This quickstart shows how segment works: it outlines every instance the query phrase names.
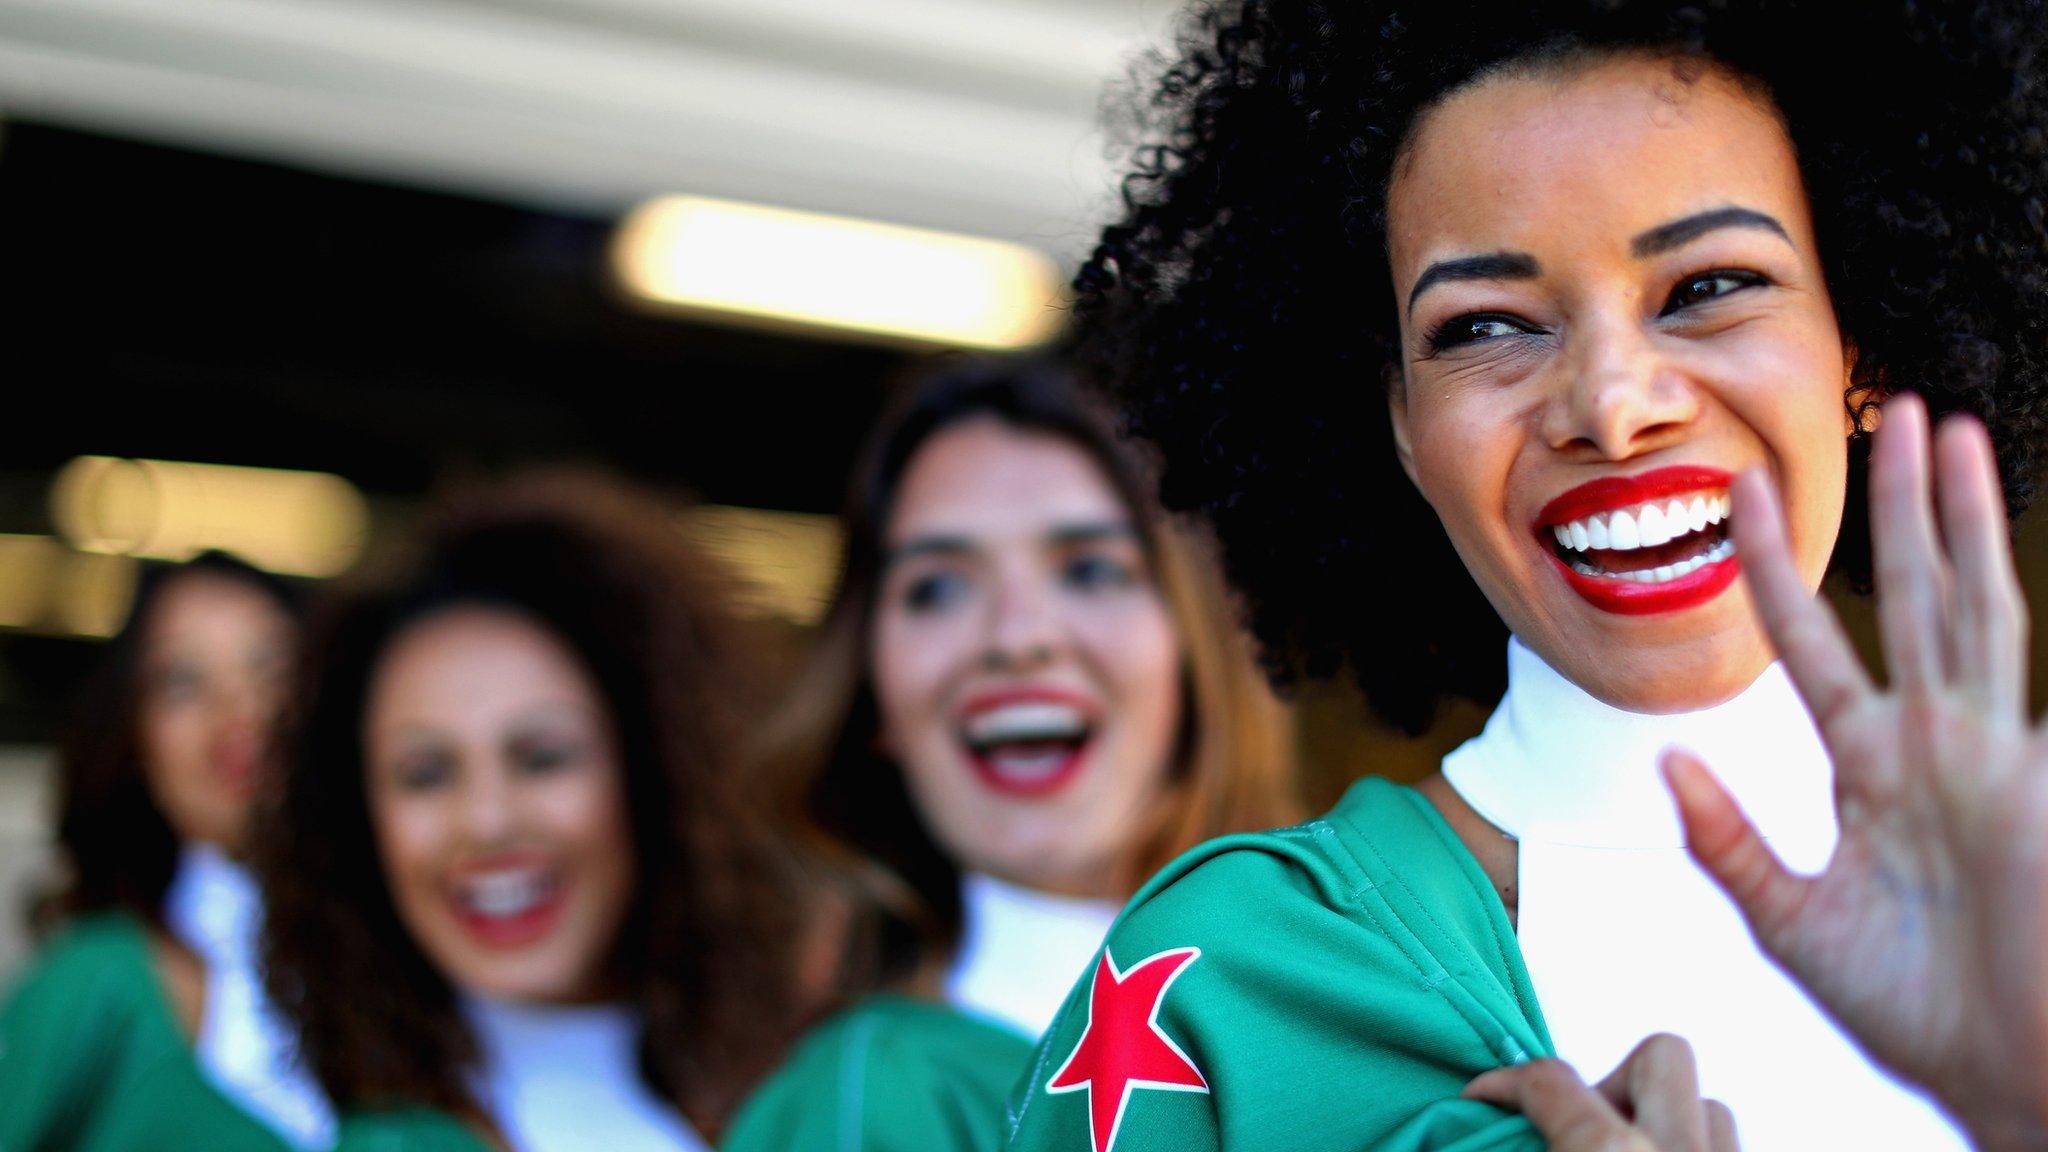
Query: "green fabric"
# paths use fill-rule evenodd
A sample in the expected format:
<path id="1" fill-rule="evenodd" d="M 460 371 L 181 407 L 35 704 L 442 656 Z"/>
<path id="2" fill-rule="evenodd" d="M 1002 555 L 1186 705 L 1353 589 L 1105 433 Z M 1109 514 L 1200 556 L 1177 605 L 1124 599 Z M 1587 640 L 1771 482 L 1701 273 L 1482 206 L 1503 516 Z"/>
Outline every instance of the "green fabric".
<path id="1" fill-rule="evenodd" d="M 721 1144 L 722 1152 L 995 1152 L 1001 1141 L 1005 1096 L 1032 1054 L 1030 1042 L 1009 1029 L 932 1001 L 878 994 L 827 1020 L 802 1038 L 787 1061 L 746 1100 Z"/>
<path id="2" fill-rule="evenodd" d="M 343 1116 L 339 1125 L 336 1152 L 493 1152 L 491 1146 L 473 1129 L 458 1119 L 433 1110 L 420 1109 L 382 1113 L 355 1113 Z"/>
<path id="3" fill-rule="evenodd" d="M 1223 838 L 1192 850 L 1147 883 L 1121 915 L 1106 944 L 1111 958 L 1128 980 L 1150 958 L 1179 949 L 1201 949 L 1157 998 L 1156 1024 L 1206 1079 L 1207 1092 L 1132 1087 L 1114 1135 L 1113 1152 L 1181 1152 L 1328 1149 L 1334 1152 L 1535 1152 L 1545 1145 L 1524 1119 L 1457 1096 L 1467 1081 L 1488 1069 L 1554 1054 L 1505 910 L 1483 873 L 1427 799 L 1415 790 L 1369 778 L 1357 783 L 1327 816 L 1293 828 Z M 1010 1152 L 1100 1152 L 1112 1133 L 1091 1133 L 1091 1086 L 1056 1093 L 1047 1091 L 1091 1025 L 1092 974 L 1069 997 L 1009 1100 Z"/>
<path id="4" fill-rule="evenodd" d="M 27 969 L 0 1010 L 0 1148 L 6 1151 L 61 1150 L 68 1152 L 286 1152 L 285 1142 L 214 1089 L 206 1079 L 157 976 L 145 927 L 131 916 L 108 914 L 80 918 L 49 943 Z"/>

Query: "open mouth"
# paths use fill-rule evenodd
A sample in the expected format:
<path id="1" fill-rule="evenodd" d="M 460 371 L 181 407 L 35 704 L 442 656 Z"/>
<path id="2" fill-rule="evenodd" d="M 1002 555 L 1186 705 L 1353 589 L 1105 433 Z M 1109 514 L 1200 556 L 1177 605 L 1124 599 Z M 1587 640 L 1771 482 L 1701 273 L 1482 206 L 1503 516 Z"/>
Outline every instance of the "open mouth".
<path id="1" fill-rule="evenodd" d="M 492 947 L 513 947 L 539 938 L 552 928 L 563 905 L 566 887 L 559 869 L 542 863 L 474 870 L 462 876 L 452 885 L 452 897 L 458 921 L 479 942 Z"/>
<path id="2" fill-rule="evenodd" d="M 1650 503 L 1605 514 L 1596 513 L 1551 527 L 1557 553 L 1570 568 L 1582 575 L 1651 584 L 1666 584 L 1689 575 L 1703 566 L 1733 556 L 1734 544 L 1727 536 L 1729 497 L 1722 491 Z"/>
<path id="3" fill-rule="evenodd" d="M 1739 570 L 1730 533 L 1729 473 L 1702 468 L 1669 468 L 1634 477 L 1596 481 L 1565 494 L 1543 510 L 1536 529 L 1573 589 L 1598 608 L 1622 614 L 1645 614 L 1680 609 L 1710 600 L 1731 585 Z"/>
<path id="4" fill-rule="evenodd" d="M 969 760 L 984 783 L 997 791 L 1020 795 L 1045 795 L 1067 784 L 1080 768 L 1097 730 L 1090 712 L 1074 701 L 1050 694 L 1016 693 L 970 701 L 959 732 Z"/>

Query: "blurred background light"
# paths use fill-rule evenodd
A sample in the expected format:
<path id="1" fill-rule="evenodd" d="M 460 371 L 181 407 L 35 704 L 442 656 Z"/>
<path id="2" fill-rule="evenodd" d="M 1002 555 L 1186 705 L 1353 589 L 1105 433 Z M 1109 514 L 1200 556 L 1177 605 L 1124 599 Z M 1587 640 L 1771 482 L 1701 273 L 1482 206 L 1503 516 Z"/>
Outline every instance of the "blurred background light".
<path id="1" fill-rule="evenodd" d="M 51 490 L 51 517 L 65 541 L 82 552 L 182 561 L 210 549 L 225 550 L 272 572 L 320 578 L 337 574 L 355 562 L 367 538 L 370 517 L 364 497 L 343 478 L 327 473 L 82 455 L 60 469 Z"/>
<path id="2" fill-rule="evenodd" d="M 1018 244 L 859 219 L 690 196 L 673 196 L 650 201 L 631 212 L 618 228 L 613 247 L 614 271 L 628 291 L 651 301 L 793 325 L 957 347 L 1010 350 L 1042 343 L 1057 331 L 1063 319 L 1060 268 L 1049 255 Z"/>
<path id="3" fill-rule="evenodd" d="M 136 580 L 136 562 L 130 558 L 79 552 L 48 536 L 0 534 L 0 628 L 82 637 L 111 637 L 126 616 Z"/>
<path id="4" fill-rule="evenodd" d="M 832 516 L 706 505 L 683 515 L 683 531 L 693 544 L 727 563 L 743 581 L 735 596 L 738 610 L 757 616 L 774 616 L 803 626 L 817 623 L 827 606 L 840 561 L 843 534 Z"/>

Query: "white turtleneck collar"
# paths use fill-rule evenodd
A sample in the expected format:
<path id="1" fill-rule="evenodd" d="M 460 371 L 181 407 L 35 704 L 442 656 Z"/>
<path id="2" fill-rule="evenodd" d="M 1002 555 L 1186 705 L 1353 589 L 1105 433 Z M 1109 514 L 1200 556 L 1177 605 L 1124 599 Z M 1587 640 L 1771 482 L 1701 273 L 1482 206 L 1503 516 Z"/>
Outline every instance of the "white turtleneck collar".
<path id="1" fill-rule="evenodd" d="M 1932 1105 L 1876 1068 L 1756 946 L 1735 908 L 1687 856 L 1674 807 L 1656 766 L 1660 750 L 1678 744 L 1704 757 L 1787 864 L 1808 872 L 1824 867 L 1837 839 L 1830 761 L 1807 712 L 1783 668 L 1775 665 L 1729 701 L 1697 711 L 1666 715 L 1632 713 L 1596 699 L 1515 639 L 1509 645 L 1509 688 L 1483 732 L 1444 759 L 1444 777 L 1469 805 L 1518 842 L 1518 943 L 1558 1055 L 1590 1075 L 1603 1075 L 1651 1032 L 1674 1032 L 1693 1043 L 1703 1091 L 1732 1108 L 1749 1152 L 1787 1152 L 1823 1147 L 1958 1151 L 1968 1145 Z"/>
<path id="2" fill-rule="evenodd" d="M 1121 906 L 1115 902 L 1057 895 L 1015 885 L 982 873 L 968 873 L 962 883 L 964 933 L 945 982 L 946 997 L 955 1006 L 1001 1022 L 1029 1038 L 1037 1039 L 1048 1027 L 1072 986 L 1086 973 Z"/>
<path id="3" fill-rule="evenodd" d="M 164 901 L 166 927 L 202 960 L 207 970 L 204 1004 L 195 1048 L 200 1066 L 223 1094 L 301 1149 L 324 1149 L 333 1142 L 335 1125 L 332 1109 L 308 1068 L 299 1060 L 292 1030 L 269 1000 L 261 979 L 259 944 L 263 915 L 260 891 L 252 875 L 214 844 L 193 841 L 183 848 Z"/>
<path id="4" fill-rule="evenodd" d="M 1774 663 L 1753 683 L 1723 703 L 1687 713 L 1649 714 L 1627 711 L 1604 702 L 1562 675 L 1516 638 L 1508 646 L 1509 690 L 1481 734 L 1452 752 L 1443 762 L 1444 777 L 1475 810 L 1511 837 L 1612 848 L 1683 847 L 1684 836 L 1656 763 L 1662 749 L 1679 745 L 1702 756 L 1778 850 L 1796 855 L 1796 865 L 1810 871 L 1823 867 L 1836 839 L 1831 765 L 1808 711 L 1781 665 Z"/>
<path id="5" fill-rule="evenodd" d="M 480 1100 L 516 1152 L 558 1152 L 599 1147 L 609 1152 L 706 1152 L 707 1146 L 686 1120 L 645 1083 L 638 1060 L 643 1024 L 631 1008 L 617 1004 L 565 1006 L 515 1003 L 468 995 L 461 1004 L 481 1049 L 482 1067 L 475 1087 Z"/>

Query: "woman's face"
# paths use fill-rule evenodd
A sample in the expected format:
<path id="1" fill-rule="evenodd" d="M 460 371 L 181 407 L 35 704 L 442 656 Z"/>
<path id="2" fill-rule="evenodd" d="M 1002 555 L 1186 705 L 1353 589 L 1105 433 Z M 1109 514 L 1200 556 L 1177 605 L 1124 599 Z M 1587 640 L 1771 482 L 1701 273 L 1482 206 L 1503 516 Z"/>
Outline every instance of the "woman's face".
<path id="1" fill-rule="evenodd" d="M 1836 324 L 1791 143 L 1771 108 L 1718 71 L 1683 81 L 1670 61 L 1624 56 L 1572 71 L 1490 79 L 1452 95 L 1420 122 L 1390 187 L 1388 240 L 1401 324 L 1404 382 L 1392 401 L 1405 464 L 1465 563 L 1511 629 L 1564 674 L 1605 701 L 1640 712 L 1674 711 L 1719 702 L 1746 687 L 1772 659 L 1725 542 L 1728 480 L 1745 467 L 1766 466 L 1784 490 L 1792 542 L 1803 574 L 1817 588 L 1837 535 L 1846 489 L 1849 356 Z"/>
<path id="2" fill-rule="evenodd" d="M 620 755 L 605 698 L 574 652 L 553 633 L 521 613 L 479 606 L 449 608 L 413 624 L 391 642 L 372 676 L 363 731 L 369 806 L 383 871 L 400 918 L 421 948 L 452 984 L 469 992 L 524 1002 L 569 1002 L 602 996 L 635 882 Z"/>
<path id="3" fill-rule="evenodd" d="M 272 730 L 282 703 L 297 637 L 292 619 L 271 596 L 239 578 L 198 571 L 172 576 L 151 609 L 141 640 L 138 736 L 145 781 L 152 798 L 179 840 L 210 842 L 232 853 L 243 848 L 254 794 L 272 766 Z"/>
<path id="4" fill-rule="evenodd" d="M 1062 438 L 982 418 L 939 432 L 918 449 L 903 477 L 885 533 L 886 563 L 876 608 L 871 659 L 884 751 L 901 765 L 916 803 L 937 840 L 962 866 L 1040 889 L 1103 896 L 1163 797 L 1181 714 L 1181 648 L 1131 514 L 1093 459 Z"/>

